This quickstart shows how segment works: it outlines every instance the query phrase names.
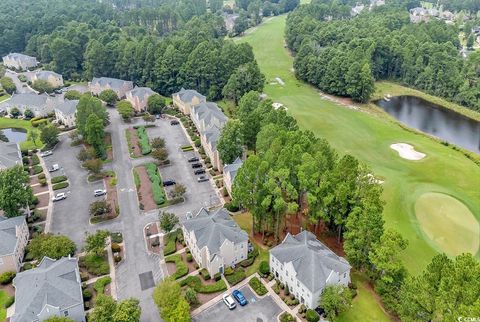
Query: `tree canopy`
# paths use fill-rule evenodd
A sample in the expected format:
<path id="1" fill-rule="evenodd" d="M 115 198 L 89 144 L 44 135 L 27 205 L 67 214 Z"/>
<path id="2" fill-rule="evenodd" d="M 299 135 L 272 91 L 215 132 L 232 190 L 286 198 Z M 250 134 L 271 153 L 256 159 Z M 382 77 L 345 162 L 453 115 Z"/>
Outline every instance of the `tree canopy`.
<path id="1" fill-rule="evenodd" d="M 29 185 L 29 176 L 24 170 L 22 166 L 19 165 L 14 167 L 8 168 L 0 171 L 0 209 L 2 209 L 7 217 L 14 217 L 22 214 L 22 209 L 27 207 L 33 199 L 32 189 Z"/>
<path id="2" fill-rule="evenodd" d="M 66 236 L 61 235 L 45 234 L 40 234 L 33 238 L 28 245 L 27 249 L 28 251 L 28 255 L 34 259 L 39 260 L 46 256 L 53 259 L 59 259 L 69 255 L 73 255 L 76 249 L 76 244 Z"/>

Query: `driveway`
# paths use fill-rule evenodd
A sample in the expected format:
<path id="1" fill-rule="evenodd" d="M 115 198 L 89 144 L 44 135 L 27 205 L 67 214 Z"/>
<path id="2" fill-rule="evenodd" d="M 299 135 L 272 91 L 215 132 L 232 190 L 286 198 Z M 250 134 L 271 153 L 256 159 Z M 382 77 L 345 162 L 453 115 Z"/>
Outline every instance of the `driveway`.
<path id="1" fill-rule="evenodd" d="M 189 157 L 198 156 L 195 151 L 183 152 L 180 147 L 189 144 L 188 140 L 180 125 L 171 126 L 169 119 L 160 119 L 155 122 L 157 126 L 146 129 L 150 139 L 157 137 L 161 137 L 165 140 L 167 149 L 169 154 L 170 165 L 159 168 L 163 180 L 172 179 L 186 187 L 185 202 L 183 203 L 161 209 L 177 214 L 181 220 L 185 219 L 185 215 L 188 211 L 194 213 L 203 207 L 209 208 L 220 204 L 220 200 L 213 186 L 213 180 L 202 182 L 197 181 L 198 176 L 194 174 L 194 170 L 188 161 Z M 205 175 L 210 178 L 208 171 Z M 167 190 L 173 189 L 173 187 L 168 187 Z"/>
<path id="2" fill-rule="evenodd" d="M 53 203 L 53 209 L 51 225 L 51 232 L 66 235 L 77 244 L 78 249 L 81 249 L 85 238 L 85 233 L 101 229 L 100 225 L 90 225 L 89 220 L 89 206 L 93 201 L 98 200 L 103 197 L 93 197 L 93 190 L 104 188 L 103 180 L 91 183 L 87 182 L 88 172 L 80 167 L 80 162 L 76 159 L 77 153 L 81 150 L 81 146 L 71 147 L 70 145 L 71 141 L 67 134 L 59 136 L 60 142 L 53 151 L 53 155 L 44 158 L 47 168 L 50 168 L 53 164 L 57 164 L 61 167 L 60 170 L 49 173 L 53 177 L 63 175 L 67 176 L 70 185 L 64 189 L 54 191 L 54 194 L 61 192 L 67 192 L 67 199 Z"/>
<path id="3" fill-rule="evenodd" d="M 21 82 L 18 78 L 19 73 L 18 75 L 17 73 L 7 69 L 5 73 L 5 76 L 10 77 L 16 86 L 17 90 L 17 93 L 34 93 L 31 89 L 26 86 L 22 86 L 27 84 Z"/>
<path id="4" fill-rule="evenodd" d="M 226 321 L 233 322 L 258 322 L 277 321 L 277 317 L 282 311 L 282 310 L 269 295 L 263 298 L 258 298 L 248 286 L 245 286 L 240 289 L 249 303 L 245 306 L 240 306 L 237 302 L 237 307 L 233 310 L 229 310 L 223 302 L 222 299 L 213 306 L 191 318 L 193 322 L 201 322 L 205 321 L 212 322 L 222 322 Z"/>

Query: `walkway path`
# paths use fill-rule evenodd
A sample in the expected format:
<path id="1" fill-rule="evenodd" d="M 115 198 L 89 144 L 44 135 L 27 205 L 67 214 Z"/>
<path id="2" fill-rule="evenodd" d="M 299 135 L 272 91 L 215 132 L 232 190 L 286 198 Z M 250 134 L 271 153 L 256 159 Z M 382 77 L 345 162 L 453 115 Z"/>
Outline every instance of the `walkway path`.
<path id="1" fill-rule="evenodd" d="M 45 178 L 48 184 L 49 200 L 47 211 L 45 226 L 44 231 L 45 233 L 49 233 L 51 228 L 51 221 L 53 209 L 53 202 L 52 200 L 54 192 L 53 191 L 51 181 L 51 177 L 50 172 L 49 172 L 44 160 L 39 154 L 37 154 L 39 158 L 43 171 L 45 174 Z"/>

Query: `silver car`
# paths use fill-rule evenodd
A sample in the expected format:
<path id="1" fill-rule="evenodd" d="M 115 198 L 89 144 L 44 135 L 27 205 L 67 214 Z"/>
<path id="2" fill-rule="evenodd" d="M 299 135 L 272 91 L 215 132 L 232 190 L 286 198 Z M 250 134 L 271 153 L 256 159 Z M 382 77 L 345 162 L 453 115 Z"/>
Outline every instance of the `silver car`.
<path id="1" fill-rule="evenodd" d="M 107 192 L 106 190 L 102 189 L 98 189 L 94 191 L 94 196 L 96 197 L 105 195 Z"/>

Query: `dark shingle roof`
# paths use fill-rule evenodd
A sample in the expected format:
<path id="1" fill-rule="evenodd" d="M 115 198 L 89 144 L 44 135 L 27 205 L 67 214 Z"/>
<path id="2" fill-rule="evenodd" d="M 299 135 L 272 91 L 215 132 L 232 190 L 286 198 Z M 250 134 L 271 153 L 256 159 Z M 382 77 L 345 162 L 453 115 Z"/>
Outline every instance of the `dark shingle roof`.
<path id="1" fill-rule="evenodd" d="M 227 239 L 235 244 L 249 240 L 248 239 L 248 234 L 239 227 L 231 218 L 227 211 L 223 208 L 210 212 L 202 207 L 197 216 L 184 222 L 183 225 L 187 231 L 193 231 L 197 241 L 197 245 L 199 249 L 207 247 L 210 254 L 213 255 L 218 253 L 221 246 Z"/>
<path id="2" fill-rule="evenodd" d="M 270 250 L 270 254 L 283 263 L 292 262 L 296 272 L 296 278 L 300 281 L 313 293 L 323 288 L 326 284 L 327 280 L 332 270 L 341 274 L 351 269 L 349 263 L 343 258 L 337 255 L 321 242 L 316 239 L 315 235 L 307 231 L 303 231 L 295 236 L 288 234 L 281 244 Z"/>
<path id="3" fill-rule="evenodd" d="M 0 217 L 0 256 L 2 256 L 14 253 L 17 242 L 16 227 L 25 224 L 25 216 L 17 216 L 19 217 L 8 218 Z"/>
<path id="4" fill-rule="evenodd" d="M 45 256 L 37 268 L 18 273 L 13 282 L 16 290 L 15 297 L 15 313 L 12 317 L 12 322 L 34 321 L 45 305 L 62 308 L 66 308 L 80 304 L 83 308 L 83 301 L 80 281 L 77 280 L 78 262 L 76 258 L 67 258 L 65 257 L 55 261 Z"/>

